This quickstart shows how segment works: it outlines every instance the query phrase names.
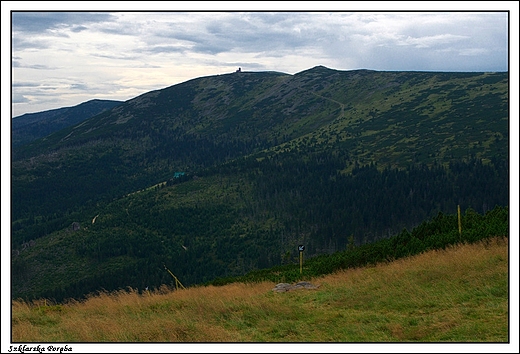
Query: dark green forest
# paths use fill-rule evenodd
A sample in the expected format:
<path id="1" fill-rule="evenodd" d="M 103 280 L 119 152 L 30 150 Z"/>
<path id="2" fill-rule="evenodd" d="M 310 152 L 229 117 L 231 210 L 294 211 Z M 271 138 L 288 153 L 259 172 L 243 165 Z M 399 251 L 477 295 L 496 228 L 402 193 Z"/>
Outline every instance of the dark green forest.
<path id="1" fill-rule="evenodd" d="M 474 243 L 501 235 L 507 235 L 509 230 L 509 217 L 508 208 L 498 206 L 482 215 L 468 208 L 465 213 L 460 215 L 460 232 L 459 230 L 459 214 L 445 214 L 440 212 L 434 217 L 424 221 L 411 231 L 404 229 L 399 233 L 392 237 L 357 246 L 351 240 L 346 249 L 327 255 L 322 255 L 303 260 L 301 269 L 295 257 L 291 263 L 264 269 L 254 270 L 242 276 L 221 278 L 205 283 L 218 286 L 234 282 L 257 282 L 261 281 L 284 282 L 294 282 L 304 279 L 310 279 L 345 269 L 368 266 L 386 262 L 391 262 L 398 259 L 415 255 L 431 250 L 441 250 L 453 245 L 468 243 Z"/>
<path id="2" fill-rule="evenodd" d="M 459 204 L 463 211 L 483 214 L 509 203 L 508 163 L 503 161 L 484 164 L 478 159 L 441 166 L 413 165 L 406 169 L 377 169 L 376 165 L 354 166 L 352 173 L 342 173 L 342 160 L 323 153 L 308 160 L 270 158 L 259 161 L 252 159 L 219 167 L 222 195 L 235 191 L 238 202 L 232 203 L 227 196 L 222 201 L 198 199 L 187 205 L 172 205 L 172 194 L 182 194 L 205 187 L 196 183 L 212 177 L 202 175 L 193 180 L 193 176 L 182 176 L 183 180 L 171 179 L 169 183 L 109 204 L 98 212 L 99 216 L 94 224 L 85 219 L 81 224 L 87 226 L 76 231 L 64 231 L 75 236 L 68 249 L 70 257 L 79 257 L 87 268 L 98 270 L 93 277 L 85 271 L 83 276 L 69 284 L 46 290 L 32 296 L 46 296 L 61 300 L 67 297 L 77 298 L 97 288 L 113 290 L 130 286 L 136 288 L 155 288 L 171 283 L 171 277 L 164 269 L 164 265 L 173 270 L 185 286 L 208 282 L 215 278 L 239 276 L 256 269 L 268 268 L 290 262 L 295 256 L 295 244 L 306 244 L 306 257 L 336 253 L 354 246 L 358 247 L 397 237 L 403 229 L 411 230 L 437 214 L 455 213 Z M 24 276 L 24 264 L 14 261 L 13 276 Z M 451 229 L 456 231 L 456 223 L 451 222 Z M 246 189 L 244 181 L 251 181 Z"/>

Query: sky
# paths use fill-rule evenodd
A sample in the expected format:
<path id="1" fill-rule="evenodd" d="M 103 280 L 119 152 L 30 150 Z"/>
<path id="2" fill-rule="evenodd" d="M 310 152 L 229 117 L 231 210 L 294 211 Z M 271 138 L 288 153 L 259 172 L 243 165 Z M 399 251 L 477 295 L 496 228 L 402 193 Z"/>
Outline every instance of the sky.
<path id="1" fill-rule="evenodd" d="M 234 72 L 239 66 L 244 71 L 277 71 L 292 74 L 320 65 L 339 70 L 368 69 L 389 71 L 508 71 L 508 13 L 488 11 L 407 12 L 399 11 L 370 12 L 318 11 L 217 11 L 195 12 L 186 10 L 166 12 L 107 11 L 69 12 L 30 12 L 13 11 L 11 19 L 12 118 L 27 113 L 77 105 L 91 99 L 127 100 L 146 92 L 167 87 L 198 77 Z"/>
<path id="2" fill-rule="evenodd" d="M 77 105 L 92 99 L 128 100 L 146 92 L 171 86 L 194 78 L 233 72 L 239 67 L 244 71 L 276 71 L 292 74 L 320 65 L 339 70 L 369 69 L 384 71 L 510 71 L 511 97 L 518 97 L 518 1 L 457 2 L 360 2 L 346 1 L 282 2 L 153 2 L 32 2 L 2 1 L 2 247 L 2 265 L 9 260 L 9 243 L 5 244 L 10 223 L 9 207 L 10 175 L 10 118 L 24 114 Z M 518 215 L 518 138 L 510 138 L 511 166 L 511 214 Z M 518 134 L 518 101 L 511 100 L 510 129 L 512 135 Z M 398 347 L 395 352 L 422 352 L 422 347 Z M 471 352 L 494 352 L 494 346 L 471 347 Z M 513 310 L 512 326 L 512 334 L 518 330 L 518 311 Z M 518 272 L 518 257 L 512 257 L 511 264 L 514 280 Z M 515 216 L 511 220 L 511 234 L 518 234 L 518 220 Z M 5 313 L 9 313 L 8 292 L 2 291 L 2 304 L 7 306 Z M 2 277 L 2 289 L 9 287 L 9 274 Z M 2 328 L 9 326 L 9 319 L 2 315 Z M 517 240 L 512 238 L 510 248 L 516 252 Z M 509 349 L 498 345 L 495 352 L 504 352 Z M 511 337 L 512 342 L 518 350 L 518 337 Z M 2 344 L 6 343 L 7 330 L 2 332 Z M 355 347 L 355 351 L 363 352 L 365 347 Z M 298 352 L 306 352 L 305 347 L 299 347 Z M 313 345 L 312 352 L 321 351 Z M 2 352 L 9 349 L 2 345 Z"/>

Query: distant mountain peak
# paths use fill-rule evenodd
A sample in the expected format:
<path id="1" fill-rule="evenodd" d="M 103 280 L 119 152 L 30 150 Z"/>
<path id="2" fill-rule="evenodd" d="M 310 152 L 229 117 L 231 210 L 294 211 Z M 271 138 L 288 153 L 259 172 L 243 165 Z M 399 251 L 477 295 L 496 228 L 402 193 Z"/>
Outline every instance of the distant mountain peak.
<path id="1" fill-rule="evenodd" d="M 93 99 L 71 107 L 65 107 L 34 113 L 28 113 L 12 118 L 12 142 L 13 146 L 22 145 L 43 137 L 66 127 L 77 124 L 88 118 L 115 107 L 123 103 L 122 101 L 97 99 Z"/>

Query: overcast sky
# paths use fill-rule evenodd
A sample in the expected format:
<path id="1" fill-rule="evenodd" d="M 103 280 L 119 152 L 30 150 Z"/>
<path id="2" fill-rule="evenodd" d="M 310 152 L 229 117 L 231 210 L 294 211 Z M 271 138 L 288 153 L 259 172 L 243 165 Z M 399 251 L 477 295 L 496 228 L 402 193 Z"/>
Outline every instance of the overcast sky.
<path id="1" fill-rule="evenodd" d="M 246 71 L 278 71 L 292 74 L 320 65 L 339 70 L 366 69 L 400 71 L 508 71 L 508 12 L 347 12 L 333 11 L 303 12 L 294 10 L 290 12 L 156 12 L 13 12 L 11 25 L 12 37 L 12 116 L 75 105 L 94 98 L 101 99 L 127 100 L 145 92 L 166 87 L 198 77 L 233 72 L 239 67 Z"/>

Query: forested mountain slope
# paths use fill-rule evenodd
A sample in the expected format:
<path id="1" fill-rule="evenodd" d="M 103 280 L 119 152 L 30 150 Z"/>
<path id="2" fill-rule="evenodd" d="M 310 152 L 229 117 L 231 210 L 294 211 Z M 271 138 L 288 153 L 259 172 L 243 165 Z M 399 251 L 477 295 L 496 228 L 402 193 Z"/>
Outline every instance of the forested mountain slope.
<path id="1" fill-rule="evenodd" d="M 103 281 L 104 286 L 158 286 L 169 278 L 162 265 L 167 263 L 185 283 L 192 284 L 284 263 L 297 244 L 306 243 L 309 256 L 343 250 L 352 238 L 357 245 L 393 236 L 404 228 L 412 228 L 440 211 L 452 213 L 458 205 L 484 213 L 498 205 L 509 205 L 509 94 L 507 73 L 467 73 L 339 71 L 319 66 L 293 75 L 274 72 L 245 72 L 199 78 L 142 95 L 80 123 L 13 150 L 12 193 L 13 296 L 37 296 L 49 291 L 61 293 L 94 290 Z"/>

